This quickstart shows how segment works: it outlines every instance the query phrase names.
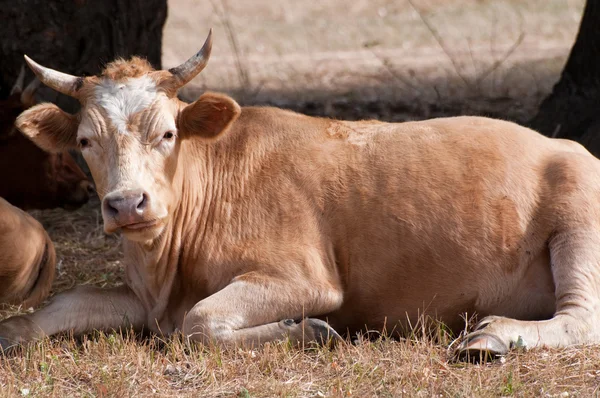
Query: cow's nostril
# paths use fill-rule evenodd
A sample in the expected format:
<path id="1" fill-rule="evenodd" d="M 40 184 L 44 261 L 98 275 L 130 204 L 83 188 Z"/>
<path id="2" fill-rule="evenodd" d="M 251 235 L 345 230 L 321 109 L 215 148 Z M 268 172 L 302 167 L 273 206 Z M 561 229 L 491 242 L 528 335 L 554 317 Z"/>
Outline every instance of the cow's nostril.
<path id="1" fill-rule="evenodd" d="M 141 195 L 141 199 L 137 205 L 136 208 L 136 210 L 141 211 L 143 211 L 145 208 L 147 204 L 147 197 L 146 193 L 142 193 Z"/>
<path id="2" fill-rule="evenodd" d="M 112 216 L 114 216 L 118 215 L 119 211 L 118 208 L 117 203 L 112 203 L 112 201 L 110 200 L 105 200 L 104 203 L 105 212 Z"/>

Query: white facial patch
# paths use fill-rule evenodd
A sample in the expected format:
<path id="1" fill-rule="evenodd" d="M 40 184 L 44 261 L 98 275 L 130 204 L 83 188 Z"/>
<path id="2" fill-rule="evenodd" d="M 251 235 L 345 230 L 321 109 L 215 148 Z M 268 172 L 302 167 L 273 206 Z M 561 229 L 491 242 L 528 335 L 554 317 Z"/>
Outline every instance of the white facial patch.
<path id="1" fill-rule="evenodd" d="M 119 133 L 127 134 L 127 126 L 130 119 L 133 115 L 140 112 L 151 105 L 156 99 L 158 94 L 155 82 L 148 75 L 137 78 L 131 78 L 125 81 L 117 82 L 106 79 L 95 88 L 95 92 L 97 104 L 105 110 L 109 120 L 115 127 Z"/>

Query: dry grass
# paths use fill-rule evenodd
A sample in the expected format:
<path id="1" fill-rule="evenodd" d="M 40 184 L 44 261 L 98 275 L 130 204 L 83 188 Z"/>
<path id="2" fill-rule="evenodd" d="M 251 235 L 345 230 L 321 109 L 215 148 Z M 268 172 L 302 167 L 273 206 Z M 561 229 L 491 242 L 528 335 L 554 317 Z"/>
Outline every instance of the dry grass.
<path id="1" fill-rule="evenodd" d="M 451 396 L 467 397 L 476 396 L 542 396 L 547 397 L 592 396 L 597 394 L 600 383 L 600 352 L 597 347 L 582 347 L 563 350 L 537 350 L 526 353 L 515 352 L 498 362 L 480 365 L 449 362 L 445 346 L 434 343 L 424 337 L 399 341 L 384 339 L 373 341 L 360 340 L 354 344 L 345 344 L 333 350 L 319 349 L 302 351 L 292 348 L 285 342 L 270 344 L 258 350 L 242 349 L 220 350 L 214 347 L 187 346 L 178 338 L 166 340 L 155 338 L 140 339 L 127 334 L 96 334 L 77 340 L 65 337 L 40 342 L 23 349 L 12 358 L 0 358 L 0 388 L 5 396 L 157 396 L 248 397 L 286 397 Z"/>
<path id="2" fill-rule="evenodd" d="M 273 103 L 315 114 L 355 119 L 372 117 L 388 120 L 402 120 L 463 113 L 485 114 L 523 121 L 530 117 L 541 97 L 549 91 L 561 69 L 575 35 L 584 0 L 542 0 L 412 0 L 414 7 L 404 0 L 359 0 L 351 2 L 326 0 L 315 3 L 257 0 L 252 2 L 171 0 L 164 46 L 164 63 L 167 68 L 185 59 L 201 44 L 210 25 L 216 28 L 212 62 L 186 93 L 190 99 L 206 88 L 244 95 L 246 103 Z M 219 350 L 213 347 L 188 347 L 178 339 L 144 338 L 127 334 L 92 334 L 77 340 L 64 336 L 38 342 L 9 357 L 0 358 L 0 396 L 8 396 L 284 396 L 557 396 L 591 396 L 600 394 L 600 347 L 579 347 L 562 350 L 539 350 L 511 353 L 502 361 L 481 365 L 449 363 L 446 348 L 450 338 L 440 329 L 435 341 L 419 333 L 404 341 L 360 341 L 330 350 L 299 351 L 282 342 L 257 350 Z M 97 199 L 73 214 L 58 210 L 33 213 L 46 226 L 54 242 L 60 259 L 54 294 L 83 282 L 107 287 L 119 283 L 122 272 L 119 240 L 103 235 Z M 0 318 L 28 310 L 10 306 L 0 311 Z M 231 51 L 229 35 L 235 35 L 236 53 Z"/>

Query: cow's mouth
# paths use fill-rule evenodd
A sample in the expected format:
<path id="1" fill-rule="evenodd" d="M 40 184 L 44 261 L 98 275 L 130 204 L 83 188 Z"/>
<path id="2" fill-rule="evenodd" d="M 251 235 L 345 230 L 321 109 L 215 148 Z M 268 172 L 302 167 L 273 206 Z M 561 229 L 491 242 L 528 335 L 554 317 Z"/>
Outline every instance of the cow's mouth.
<path id="1" fill-rule="evenodd" d="M 136 232 L 156 226 L 158 224 L 158 220 L 150 220 L 152 221 L 148 221 L 135 223 L 124 225 L 120 227 L 123 231 L 128 232 Z"/>
<path id="2" fill-rule="evenodd" d="M 76 190 L 72 191 L 71 195 L 65 195 L 63 201 L 61 205 L 65 210 L 69 211 L 73 211 L 78 209 L 87 203 L 91 197 L 94 193 L 93 189 L 93 185 L 89 184 L 84 188 L 80 188 Z"/>

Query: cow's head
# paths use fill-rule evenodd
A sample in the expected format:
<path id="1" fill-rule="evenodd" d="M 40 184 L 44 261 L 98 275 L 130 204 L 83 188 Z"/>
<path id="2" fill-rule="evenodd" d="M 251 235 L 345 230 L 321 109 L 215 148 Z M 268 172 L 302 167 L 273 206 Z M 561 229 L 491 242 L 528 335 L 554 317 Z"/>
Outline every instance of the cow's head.
<path id="1" fill-rule="evenodd" d="M 23 68 L 8 98 L 0 102 L 0 195 L 14 205 L 24 209 L 43 209 L 59 207 L 70 209 L 75 209 L 86 203 L 93 192 L 93 186 L 68 152 L 49 153 L 41 149 L 25 136 L 17 132 L 15 125 L 15 120 L 19 114 L 35 104 L 34 94 L 40 82 L 36 78 L 23 90 L 24 69 Z"/>
<path id="2" fill-rule="evenodd" d="M 79 148 L 88 164 L 94 178 L 101 201 L 105 232 L 110 233 L 120 229 L 130 240 L 149 241 L 160 235 L 181 197 L 174 183 L 179 165 L 178 157 L 182 142 L 194 136 L 200 139 L 211 140 L 222 134 L 240 114 L 238 103 L 228 97 L 216 94 L 205 94 L 192 104 L 185 104 L 176 98 L 177 90 L 198 74 L 206 66 L 211 50 L 211 33 L 199 52 L 183 64 L 167 71 L 156 71 L 144 60 L 134 57 L 130 61 L 118 60 L 108 65 L 100 75 L 85 78 L 72 76 L 41 66 L 27 58 L 29 65 L 41 81 L 60 92 L 77 98 L 82 103 L 81 111 L 76 115 L 67 114 L 52 104 L 39 105 L 23 113 L 16 122 L 19 129 L 45 150 L 60 151 L 72 148 Z"/>

